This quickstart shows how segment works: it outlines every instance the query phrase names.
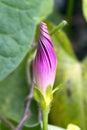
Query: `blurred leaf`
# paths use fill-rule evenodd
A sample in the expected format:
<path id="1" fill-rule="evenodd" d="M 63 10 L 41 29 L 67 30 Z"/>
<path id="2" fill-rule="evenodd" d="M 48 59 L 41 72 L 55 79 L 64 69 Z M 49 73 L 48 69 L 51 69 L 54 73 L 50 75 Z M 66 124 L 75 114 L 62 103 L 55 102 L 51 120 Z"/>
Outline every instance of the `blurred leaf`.
<path id="1" fill-rule="evenodd" d="M 40 125 L 36 125 L 38 126 L 29 127 L 25 127 L 24 125 L 23 130 L 41 130 L 41 129 Z M 0 130 L 12 130 L 5 125 L 5 124 L 1 122 L 0 126 Z M 17 123 L 15 123 L 16 125 L 17 127 Z"/>
<path id="2" fill-rule="evenodd" d="M 40 125 L 38 125 L 34 127 L 25 127 L 24 125 L 23 130 L 41 130 L 41 129 Z M 66 130 L 64 129 L 63 128 L 51 125 L 48 125 L 48 130 Z M 0 130 L 11 130 L 6 126 L 4 125 L 6 124 L 1 123 L 0 126 Z"/>
<path id="3" fill-rule="evenodd" d="M 47 15 L 51 13 L 53 11 L 53 7 L 54 1 L 52 0 L 44 0 L 42 6 L 43 4 L 43 7 L 41 11 L 40 16 L 39 15 L 40 20 L 45 19 L 46 19 Z"/>
<path id="4" fill-rule="evenodd" d="M 3 122 L 0 122 L 0 130 L 12 130 L 10 128 L 6 126 Z"/>
<path id="5" fill-rule="evenodd" d="M 82 68 L 83 82 L 83 92 L 84 106 L 84 112 L 86 117 L 87 117 L 87 57 L 83 60 L 82 64 Z M 86 120 L 84 121 L 86 125 L 86 130 L 87 128 L 87 118 L 84 119 Z"/>
<path id="6" fill-rule="evenodd" d="M 82 4 L 83 14 L 87 22 L 87 0 L 82 0 Z"/>
<path id="7" fill-rule="evenodd" d="M 66 35 L 63 31 L 59 31 L 61 32 L 57 32 L 52 38 L 55 45 L 55 49 L 58 59 L 58 66 L 56 78 L 55 82 L 55 86 L 56 86 L 61 83 L 63 84 L 62 87 L 62 89 L 54 94 L 54 98 L 50 115 L 50 122 L 54 124 L 62 127 L 66 127 L 70 122 L 79 126 L 84 130 L 86 130 L 87 128 L 86 123 L 87 125 L 86 118 L 86 114 L 84 110 L 84 101 L 83 94 L 84 96 L 83 81 L 84 83 L 82 72 L 83 71 L 82 64 L 84 63 L 80 63 L 76 58 L 71 46 L 71 44 Z M 53 27 L 52 25 L 48 23 L 49 29 L 50 31 Z M 86 69 L 84 73 L 87 73 Z M 87 90 L 84 92 L 87 93 Z M 87 83 L 87 79 L 85 82 Z M 84 86 L 85 88 L 87 87 L 85 86 Z M 86 99 L 87 101 L 87 98 Z"/>
<path id="8" fill-rule="evenodd" d="M 84 86 L 87 86 L 87 57 L 83 60 L 82 65 L 82 73 L 84 82 Z M 85 89 L 87 88 L 85 87 L 84 87 Z"/>
<path id="9" fill-rule="evenodd" d="M 32 42 L 34 38 L 36 27 L 36 25 L 52 11 L 52 5 L 53 0 L 48 0 L 50 1 L 44 0 L 7 0 L 0 0 L 0 81 L 4 79 L 7 76 L 14 70 L 16 69 L 16 68 L 20 63 L 28 52 L 30 48 Z M 42 16 L 43 14 L 43 18 Z"/>
<path id="10" fill-rule="evenodd" d="M 55 24 L 56 25 L 61 22 L 62 18 L 60 13 L 59 12 L 59 11 L 54 8 L 52 13 L 47 17 L 47 21 L 48 20 Z"/>
<path id="11" fill-rule="evenodd" d="M 0 113 L 7 117 L 7 118 L 17 122 L 19 122 L 22 117 L 24 109 L 24 102 L 28 93 L 29 90 L 28 89 L 26 75 L 26 58 L 15 71 L 9 75 L 6 79 L 1 82 L 0 83 Z M 31 104 L 29 112 L 30 112 L 29 118 L 25 125 L 28 126 L 36 125 L 38 122 L 38 107 L 35 101 L 33 100 Z"/>

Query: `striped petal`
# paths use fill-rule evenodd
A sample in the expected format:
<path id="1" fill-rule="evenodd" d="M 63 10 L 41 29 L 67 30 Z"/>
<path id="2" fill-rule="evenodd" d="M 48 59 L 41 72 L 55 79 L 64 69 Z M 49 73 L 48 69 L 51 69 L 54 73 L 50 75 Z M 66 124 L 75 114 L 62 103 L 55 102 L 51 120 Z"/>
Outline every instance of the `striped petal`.
<path id="1" fill-rule="evenodd" d="M 34 71 L 34 79 L 36 84 L 43 93 L 45 93 L 46 89 L 49 85 L 53 86 L 53 85 L 55 78 L 57 63 L 57 60 L 56 55 L 54 51 L 54 50 L 51 38 L 48 32 L 48 30 L 46 24 L 43 22 L 41 22 L 40 27 L 40 29 L 38 41 L 38 46 L 36 54 L 34 61 L 33 67 Z"/>

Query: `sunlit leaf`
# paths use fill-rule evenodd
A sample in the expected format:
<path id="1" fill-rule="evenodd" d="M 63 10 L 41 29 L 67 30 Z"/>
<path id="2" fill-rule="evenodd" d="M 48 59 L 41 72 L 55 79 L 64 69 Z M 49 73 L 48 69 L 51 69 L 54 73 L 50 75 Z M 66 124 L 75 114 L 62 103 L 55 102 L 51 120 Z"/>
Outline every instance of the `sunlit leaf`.
<path id="1" fill-rule="evenodd" d="M 82 0 L 82 4 L 83 14 L 87 22 L 87 0 Z"/>

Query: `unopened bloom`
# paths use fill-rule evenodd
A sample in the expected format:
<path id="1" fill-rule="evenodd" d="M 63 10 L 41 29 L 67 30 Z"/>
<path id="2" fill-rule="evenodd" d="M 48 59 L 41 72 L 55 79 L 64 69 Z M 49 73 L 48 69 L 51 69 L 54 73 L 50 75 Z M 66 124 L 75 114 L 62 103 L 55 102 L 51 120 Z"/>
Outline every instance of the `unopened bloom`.
<path id="1" fill-rule="evenodd" d="M 55 78 L 57 64 L 57 60 L 56 55 L 54 51 L 54 50 L 51 38 L 48 32 L 48 30 L 46 25 L 43 21 L 42 23 L 41 21 L 39 34 L 38 41 L 38 46 L 36 54 L 33 65 L 34 77 L 35 82 L 38 87 L 41 91 L 41 92 L 45 93 L 46 89 L 49 85 L 52 86 L 53 86 L 53 85 Z"/>

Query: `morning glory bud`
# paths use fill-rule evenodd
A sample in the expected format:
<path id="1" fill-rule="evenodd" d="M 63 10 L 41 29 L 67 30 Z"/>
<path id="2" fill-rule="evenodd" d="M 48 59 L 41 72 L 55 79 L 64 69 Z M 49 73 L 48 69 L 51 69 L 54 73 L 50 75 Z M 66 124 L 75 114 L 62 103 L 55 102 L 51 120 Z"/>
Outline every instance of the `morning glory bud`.
<path id="1" fill-rule="evenodd" d="M 34 61 L 33 67 L 34 75 L 34 80 L 37 86 L 43 94 L 44 93 L 45 93 L 48 86 L 52 86 L 53 87 L 54 82 L 56 73 L 57 61 L 56 55 L 54 50 L 51 38 L 48 32 L 47 25 L 43 22 L 41 22 L 40 27 L 39 35 L 38 40 L 38 46 L 36 54 Z"/>

